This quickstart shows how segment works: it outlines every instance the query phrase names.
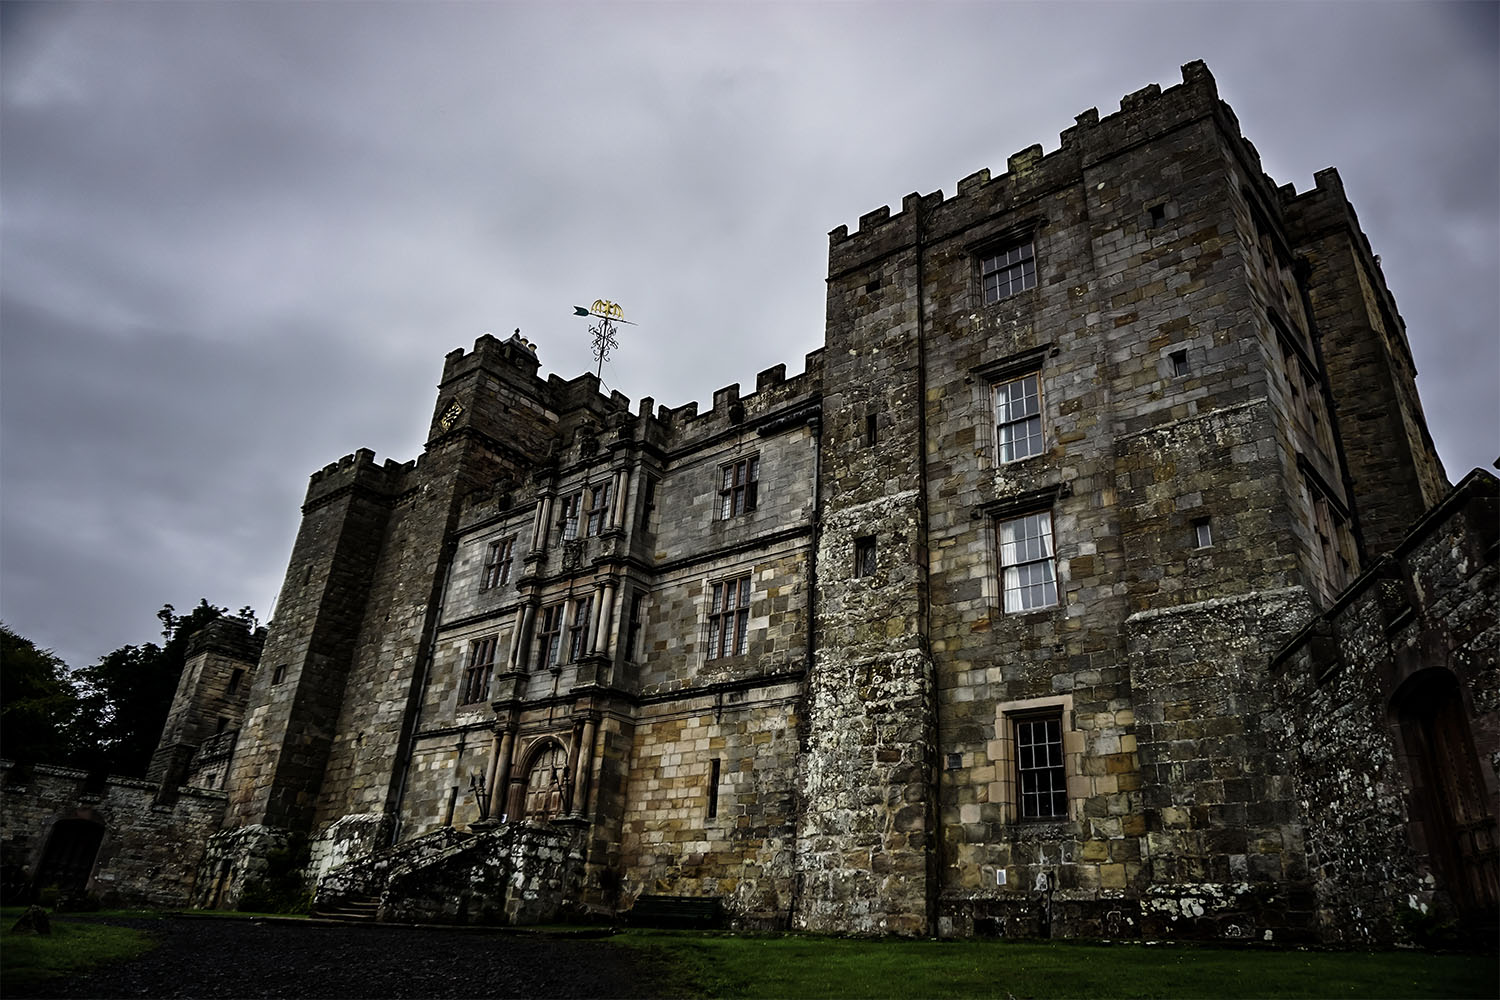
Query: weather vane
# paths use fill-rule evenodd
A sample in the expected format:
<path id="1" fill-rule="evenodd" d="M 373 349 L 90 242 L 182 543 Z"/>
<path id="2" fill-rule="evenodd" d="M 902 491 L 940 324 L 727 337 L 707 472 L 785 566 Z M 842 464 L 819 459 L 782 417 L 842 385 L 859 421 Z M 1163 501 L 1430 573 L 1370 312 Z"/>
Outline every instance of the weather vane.
<path id="1" fill-rule="evenodd" d="M 592 350 L 597 362 L 596 376 L 602 380 L 602 365 L 608 358 L 612 350 L 618 347 L 615 323 L 635 324 L 623 318 L 623 308 L 618 304 L 608 300 L 596 299 L 590 307 L 574 306 L 574 314 L 578 316 L 590 316 L 596 318 L 598 322 L 590 325 L 589 329 L 593 339 Z"/>

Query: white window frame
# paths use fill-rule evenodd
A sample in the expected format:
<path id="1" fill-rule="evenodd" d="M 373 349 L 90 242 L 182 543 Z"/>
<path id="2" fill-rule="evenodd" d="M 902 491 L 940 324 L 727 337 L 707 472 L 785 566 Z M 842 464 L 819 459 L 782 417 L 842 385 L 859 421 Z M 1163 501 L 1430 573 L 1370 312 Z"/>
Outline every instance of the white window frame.
<path id="1" fill-rule="evenodd" d="M 1006 464 L 1041 455 L 1046 447 L 1042 418 L 1042 384 L 1039 370 L 1033 370 L 992 384 L 991 401 L 995 425 L 995 458 L 997 463 Z"/>
<path id="2" fill-rule="evenodd" d="M 999 520 L 995 527 L 1000 555 L 1002 605 L 1005 613 L 1024 613 L 1056 607 L 1060 600 L 1055 543 L 1051 510 L 1041 510 Z"/>

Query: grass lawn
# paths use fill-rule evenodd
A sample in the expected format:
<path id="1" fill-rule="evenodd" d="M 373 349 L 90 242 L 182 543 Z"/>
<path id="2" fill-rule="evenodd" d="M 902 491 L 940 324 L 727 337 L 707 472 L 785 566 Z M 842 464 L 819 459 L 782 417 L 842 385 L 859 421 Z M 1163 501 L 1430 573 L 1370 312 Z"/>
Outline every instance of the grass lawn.
<path id="1" fill-rule="evenodd" d="M 977 997 L 1264 998 L 1447 998 L 1500 996 L 1500 977 L 1494 956 L 1443 955 L 1409 952 L 1317 952 L 1232 949 L 1187 945 L 1106 945 L 1053 942 L 844 940 L 791 936 L 711 936 L 685 933 L 632 931 L 613 940 L 645 951 L 677 968 L 686 986 L 703 995 L 728 998 L 962 998 Z"/>
<path id="2" fill-rule="evenodd" d="M 15 934 L 10 930 L 24 909 L 7 907 L 0 911 L 0 982 L 6 995 L 14 996 L 47 978 L 79 972 L 97 963 L 125 959 L 144 953 L 155 946 L 151 936 L 144 931 L 89 922 L 74 922 L 51 913 L 51 935 Z"/>

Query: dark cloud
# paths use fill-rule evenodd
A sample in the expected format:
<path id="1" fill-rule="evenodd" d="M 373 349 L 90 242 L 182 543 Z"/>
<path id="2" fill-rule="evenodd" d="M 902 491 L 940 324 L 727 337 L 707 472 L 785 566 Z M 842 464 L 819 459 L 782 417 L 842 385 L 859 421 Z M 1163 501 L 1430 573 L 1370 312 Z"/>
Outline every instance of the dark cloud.
<path id="1" fill-rule="evenodd" d="M 953 190 L 958 179 L 1037 142 L 1051 150 L 1075 114 L 1153 82 L 1171 86 L 1186 60 L 1206 59 L 1276 181 L 1310 187 L 1314 170 L 1337 164 L 1403 307 L 1435 437 L 1453 476 L 1496 452 L 1497 296 L 1497 61 L 1494 5 L 1332 4 L 312 4 L 0 4 L 0 486 L 0 617 L 79 665 L 122 643 L 152 639 L 161 602 L 269 606 L 279 584 L 309 472 L 361 446 L 404 460 L 418 454 L 443 354 L 487 330 L 521 329 L 540 344 L 544 369 L 570 375 L 592 367 L 584 328 L 568 317 L 572 304 L 610 296 L 639 321 L 604 378 L 627 393 L 677 405 L 784 361 L 793 372 L 822 339 L 826 231 L 914 191 Z"/>

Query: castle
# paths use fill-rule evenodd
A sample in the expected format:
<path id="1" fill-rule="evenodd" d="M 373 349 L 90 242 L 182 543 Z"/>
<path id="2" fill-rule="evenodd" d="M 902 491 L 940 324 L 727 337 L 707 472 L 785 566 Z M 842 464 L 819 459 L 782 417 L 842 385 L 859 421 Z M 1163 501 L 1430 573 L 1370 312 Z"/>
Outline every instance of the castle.
<path id="1" fill-rule="evenodd" d="M 192 805 L 213 818 L 181 825 L 170 892 L 200 905 L 233 905 L 275 852 L 300 839 L 321 907 L 362 899 L 385 919 L 530 920 L 570 911 L 610 915 L 660 895 L 712 898 L 737 925 L 862 934 L 1242 938 L 1337 942 L 1392 941 L 1424 913 L 1493 920 L 1496 903 L 1496 480 L 1478 471 L 1452 489 L 1427 435 L 1402 319 L 1333 169 L 1305 193 L 1271 182 L 1202 63 L 1187 64 L 1180 85 L 1127 95 L 1116 114 L 1082 113 L 1050 154 L 1035 145 L 959 182 L 955 196 L 913 194 L 830 234 L 826 340 L 793 378 L 780 365 L 714 393 L 708 410 L 602 394 L 596 376 L 540 379 L 536 345 L 487 335 L 446 357 L 423 456 L 404 465 L 361 450 L 313 474 L 275 616 L 263 638 L 227 622 L 200 637 L 146 783 L 158 811 Z"/>

